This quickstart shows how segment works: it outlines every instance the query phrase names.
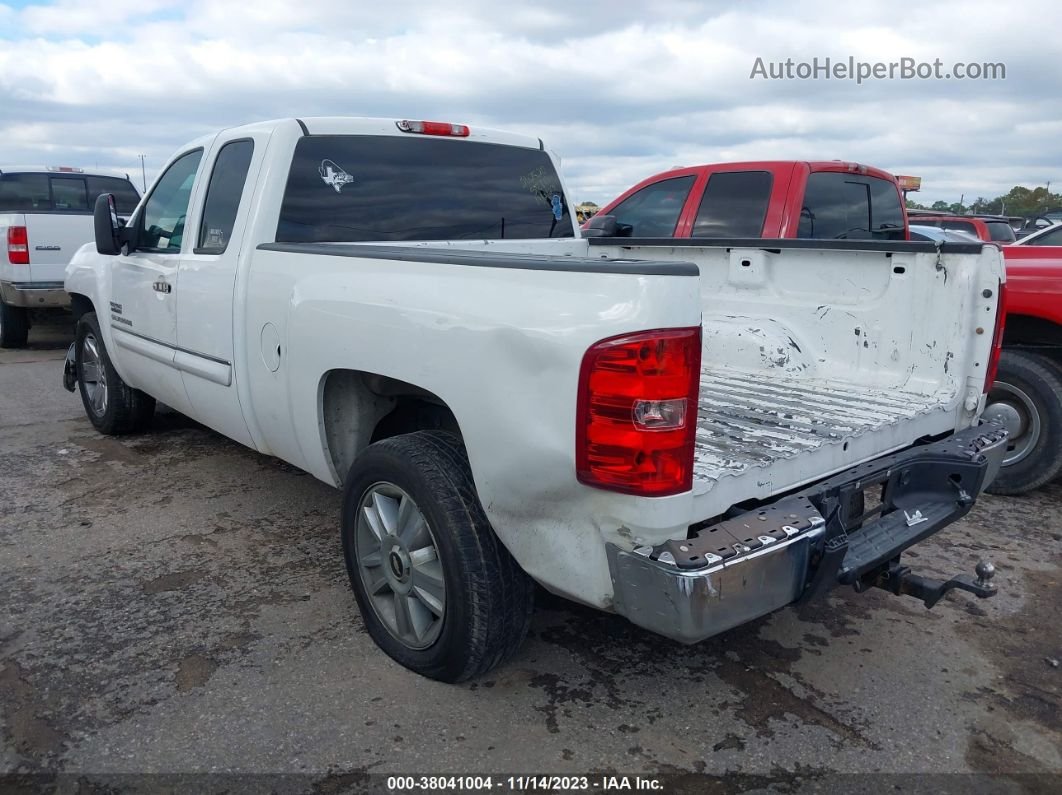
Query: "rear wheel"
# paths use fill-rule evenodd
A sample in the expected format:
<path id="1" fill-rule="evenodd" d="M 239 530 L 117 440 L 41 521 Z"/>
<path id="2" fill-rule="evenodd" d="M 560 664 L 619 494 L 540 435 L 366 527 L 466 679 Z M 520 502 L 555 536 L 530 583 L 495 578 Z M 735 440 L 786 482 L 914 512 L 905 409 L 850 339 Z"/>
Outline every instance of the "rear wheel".
<path id="1" fill-rule="evenodd" d="M 1043 485 L 1062 472 L 1062 368 L 1043 355 L 1015 350 L 1004 350 L 1001 356 L 997 377 L 989 393 L 984 417 L 1002 424 L 1009 432 L 1007 448 L 999 474 L 988 490 L 992 493 L 1008 495 L 1022 494 Z"/>
<path id="2" fill-rule="evenodd" d="M 29 321 L 28 310 L 23 307 L 12 306 L 0 300 L 0 348 L 21 348 L 26 346 L 29 327 Z"/>
<path id="3" fill-rule="evenodd" d="M 420 431 L 375 442 L 353 463 L 343 491 L 342 538 L 349 578 L 368 632 L 380 648 L 400 664 L 424 676 L 447 682 L 460 682 L 486 672 L 513 654 L 528 631 L 533 603 L 534 585 L 495 535 L 478 500 L 464 448 L 456 434 L 434 431 Z"/>
<path id="4" fill-rule="evenodd" d="M 155 399 L 139 390 L 133 389 L 124 383 L 113 366 L 106 350 L 95 313 L 87 313 L 78 321 L 75 342 L 75 362 L 77 382 L 87 416 L 98 431 L 108 435 L 121 435 L 143 430 L 150 424 L 155 408 Z"/>

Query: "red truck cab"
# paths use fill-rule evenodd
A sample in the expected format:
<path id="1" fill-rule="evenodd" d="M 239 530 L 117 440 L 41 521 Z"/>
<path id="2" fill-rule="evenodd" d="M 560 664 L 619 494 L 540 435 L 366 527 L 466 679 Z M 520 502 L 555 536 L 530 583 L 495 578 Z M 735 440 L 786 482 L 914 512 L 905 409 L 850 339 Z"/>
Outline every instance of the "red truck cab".
<path id="1" fill-rule="evenodd" d="M 860 164 L 838 161 L 753 161 L 701 165 L 675 169 L 648 177 L 606 205 L 585 227 L 597 227 L 606 216 L 615 218 L 617 236 L 645 238 L 653 237 L 861 239 L 886 240 L 907 239 L 907 218 L 897 180 L 885 171 Z"/>

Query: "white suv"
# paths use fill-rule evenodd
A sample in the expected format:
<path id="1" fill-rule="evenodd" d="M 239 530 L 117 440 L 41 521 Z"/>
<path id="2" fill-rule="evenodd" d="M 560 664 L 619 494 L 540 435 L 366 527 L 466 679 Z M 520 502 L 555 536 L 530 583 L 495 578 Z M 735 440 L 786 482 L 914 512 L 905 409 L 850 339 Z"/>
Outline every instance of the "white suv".
<path id="1" fill-rule="evenodd" d="M 0 244 L 5 248 L 0 253 L 0 347 L 15 348 L 25 346 L 30 322 L 29 310 L 69 307 L 69 298 L 62 286 L 66 265 L 82 245 L 93 240 L 93 209 L 96 197 L 102 193 L 115 194 L 120 214 L 129 215 L 141 198 L 126 174 L 68 167 L 0 167 Z"/>

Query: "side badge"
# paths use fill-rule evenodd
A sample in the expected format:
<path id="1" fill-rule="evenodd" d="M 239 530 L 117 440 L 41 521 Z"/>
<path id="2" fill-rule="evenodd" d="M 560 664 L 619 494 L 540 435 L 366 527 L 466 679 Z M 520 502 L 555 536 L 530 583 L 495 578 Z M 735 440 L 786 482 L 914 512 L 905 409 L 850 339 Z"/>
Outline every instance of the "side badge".
<path id="1" fill-rule="evenodd" d="M 341 192 L 344 186 L 354 182 L 354 178 L 331 160 L 326 159 L 321 162 L 319 169 L 319 173 L 324 183 L 334 188 L 337 193 Z"/>

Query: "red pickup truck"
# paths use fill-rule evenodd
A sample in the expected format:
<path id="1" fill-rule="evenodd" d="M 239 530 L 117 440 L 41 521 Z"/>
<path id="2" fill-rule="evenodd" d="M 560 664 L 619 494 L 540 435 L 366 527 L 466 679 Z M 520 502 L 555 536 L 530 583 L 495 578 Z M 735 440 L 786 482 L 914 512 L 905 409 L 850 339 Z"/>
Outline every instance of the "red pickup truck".
<path id="1" fill-rule="evenodd" d="M 907 239 L 907 218 L 897 180 L 885 171 L 859 164 L 839 161 L 754 161 L 702 165 L 675 169 L 648 177 L 609 203 L 583 226 L 593 235 L 628 237 L 794 238 L 888 240 Z"/>
<path id="2" fill-rule="evenodd" d="M 864 240 L 909 239 L 908 217 L 894 176 L 877 168 L 839 161 L 754 161 L 703 165 L 666 171 L 643 180 L 609 203 L 582 226 L 586 236 L 654 238 L 666 237 L 859 239 Z M 1007 456 L 991 491 L 1016 495 L 1036 488 L 1062 473 L 1062 247 L 1003 246 L 1008 273 L 1006 329 L 997 380 L 989 395 L 986 414 L 1006 424 L 1011 434 Z M 911 221 L 954 228 L 943 221 L 962 222 L 986 242 L 1011 230 L 993 230 L 984 219 L 918 215 Z"/>
<path id="3" fill-rule="evenodd" d="M 1003 423 L 1009 430 L 1008 449 L 1000 472 L 990 490 L 996 493 L 1019 494 L 1041 486 L 1062 473 L 1062 246 L 1003 246 L 1007 272 L 1005 332 L 996 381 L 991 391 L 985 415 Z"/>

